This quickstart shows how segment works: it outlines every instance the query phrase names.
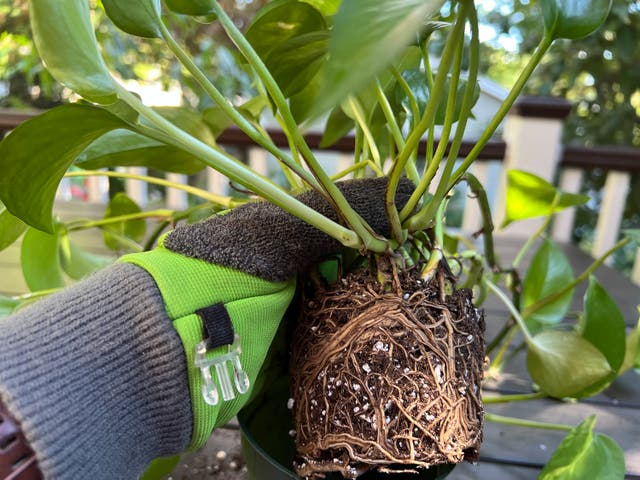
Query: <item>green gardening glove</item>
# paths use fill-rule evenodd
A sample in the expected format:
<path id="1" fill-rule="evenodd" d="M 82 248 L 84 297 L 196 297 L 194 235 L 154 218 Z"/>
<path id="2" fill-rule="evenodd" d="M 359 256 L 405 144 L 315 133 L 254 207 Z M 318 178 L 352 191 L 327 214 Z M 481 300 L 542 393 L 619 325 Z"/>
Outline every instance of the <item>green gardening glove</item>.
<path id="1" fill-rule="evenodd" d="M 274 205 L 266 202 L 255 202 L 241 206 L 223 215 L 217 215 L 201 223 L 178 228 L 163 238 L 157 248 L 149 252 L 127 255 L 121 261 L 135 264 L 147 270 L 155 280 L 163 297 L 167 312 L 184 345 L 194 423 L 190 450 L 205 443 L 213 428 L 229 421 L 250 399 L 254 385 L 277 329 L 294 295 L 297 276 L 326 256 L 339 253 L 343 247 L 339 242 Z M 389 228 L 384 203 L 387 179 L 379 178 L 341 182 L 338 186 L 354 209 L 380 234 L 389 235 Z M 326 200 L 316 192 L 310 190 L 297 198 L 326 216 L 338 221 L 338 217 Z M 410 181 L 402 180 L 396 198 L 397 207 L 403 207 L 414 188 Z"/>

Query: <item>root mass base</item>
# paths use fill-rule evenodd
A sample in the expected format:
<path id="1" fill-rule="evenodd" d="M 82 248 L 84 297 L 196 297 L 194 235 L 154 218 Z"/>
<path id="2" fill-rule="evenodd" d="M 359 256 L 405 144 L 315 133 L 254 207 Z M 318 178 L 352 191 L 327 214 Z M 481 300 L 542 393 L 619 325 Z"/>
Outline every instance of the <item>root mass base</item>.
<path id="1" fill-rule="evenodd" d="M 482 313 L 473 306 L 470 291 L 458 290 L 446 296 L 444 275 L 440 274 L 426 286 L 412 271 L 400 273 L 401 292 L 386 293 L 365 270 L 347 277 L 328 290 L 319 290 L 306 299 L 301 321 L 295 333 L 291 364 L 291 386 L 296 434 L 297 457 L 294 465 L 299 475 L 306 478 L 322 478 L 325 472 L 340 472 L 345 478 L 354 478 L 372 469 L 384 472 L 398 471 L 409 472 L 440 464 L 476 460 L 481 439 L 483 412 L 480 394 L 484 360 L 484 321 Z"/>

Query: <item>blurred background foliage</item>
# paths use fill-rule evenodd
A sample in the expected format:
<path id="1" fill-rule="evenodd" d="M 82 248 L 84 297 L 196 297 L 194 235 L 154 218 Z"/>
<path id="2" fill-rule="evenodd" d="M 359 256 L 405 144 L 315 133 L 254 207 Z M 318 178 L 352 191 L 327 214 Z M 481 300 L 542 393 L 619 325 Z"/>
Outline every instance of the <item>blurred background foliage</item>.
<path id="1" fill-rule="evenodd" d="M 640 0 L 614 0 L 612 11 L 604 26 L 597 33 L 582 40 L 556 41 L 544 62 L 539 66 L 527 88 L 526 94 L 563 96 L 574 105 L 565 127 L 565 142 L 587 146 L 602 145 L 640 147 L 640 4 Z M 0 108 L 44 109 L 72 99 L 70 92 L 53 80 L 39 60 L 30 36 L 28 17 L 28 0 L 0 0 Z M 160 93 L 169 92 L 174 102 L 200 109 L 210 106 L 210 102 L 191 78 L 157 41 L 141 40 L 121 33 L 106 18 L 99 2 L 92 0 L 98 37 L 107 63 L 124 78 L 138 85 L 157 88 Z M 542 33 L 538 6 L 536 0 L 482 0 L 478 4 L 481 26 L 482 74 L 508 88 L 528 58 Z M 177 37 L 182 39 L 200 68 L 207 73 L 222 93 L 231 98 L 253 93 L 252 78 L 217 25 L 204 17 L 196 24 L 189 18 L 173 15 L 170 24 Z M 593 199 L 578 210 L 574 238 L 587 249 L 592 238 L 606 172 L 596 169 L 586 174 L 583 191 Z M 255 12 L 268 0 L 221 0 L 240 28 L 247 27 Z M 640 228 L 640 175 L 634 175 L 623 221 L 623 228 Z M 618 254 L 616 261 L 618 267 L 629 269 L 636 250 L 630 248 Z M 434 55 L 438 55 L 439 43 L 435 40 L 432 45 Z M 442 11 L 446 18 L 446 4 Z"/>

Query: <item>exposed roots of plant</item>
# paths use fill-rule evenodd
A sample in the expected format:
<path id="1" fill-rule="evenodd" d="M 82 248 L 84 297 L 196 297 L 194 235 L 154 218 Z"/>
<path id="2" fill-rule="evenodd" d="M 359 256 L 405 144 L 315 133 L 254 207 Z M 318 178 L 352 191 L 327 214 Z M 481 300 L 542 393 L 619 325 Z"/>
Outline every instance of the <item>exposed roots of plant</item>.
<path id="1" fill-rule="evenodd" d="M 444 274 L 440 271 L 428 285 L 424 285 L 415 272 L 400 273 L 400 292 L 386 293 L 366 271 L 347 276 L 331 289 L 315 291 L 315 296 L 306 299 L 301 322 L 296 331 L 291 361 L 291 374 L 297 453 L 295 469 L 304 478 L 322 478 L 325 472 L 334 471 L 352 479 L 373 468 L 381 472 L 416 471 L 438 464 L 477 460 L 481 440 L 483 413 L 480 391 L 484 359 L 484 321 L 482 313 L 473 306 L 469 292 L 464 289 L 445 295 Z"/>

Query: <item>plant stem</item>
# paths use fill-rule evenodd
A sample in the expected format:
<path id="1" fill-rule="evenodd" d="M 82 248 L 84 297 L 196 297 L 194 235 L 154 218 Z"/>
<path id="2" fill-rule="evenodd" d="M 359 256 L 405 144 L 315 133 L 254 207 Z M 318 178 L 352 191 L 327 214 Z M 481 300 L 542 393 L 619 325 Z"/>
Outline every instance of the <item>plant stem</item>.
<path id="1" fill-rule="evenodd" d="M 416 149 L 422 136 L 428 127 L 432 126 L 433 122 L 441 101 L 448 73 L 464 34 L 464 28 L 466 17 L 461 11 L 455 24 L 447 39 L 433 87 L 430 93 L 428 102 L 424 113 L 419 123 L 413 127 L 406 141 L 405 147 L 401 150 L 391 173 L 387 195 L 388 214 L 390 218 L 396 217 L 400 222 L 400 217 L 394 204 L 388 201 L 394 198 L 395 192 L 405 164 L 414 149 Z M 438 168 L 437 162 L 431 161 L 419 184 L 402 211 L 407 215 L 413 212 L 418 202 L 422 198 Z"/>
<path id="2" fill-rule="evenodd" d="M 248 188 L 297 217 L 312 225 L 336 239 L 346 246 L 351 248 L 360 249 L 363 245 L 359 235 L 317 212 L 286 192 L 267 178 L 260 175 L 242 163 L 222 152 L 215 150 L 177 127 L 153 110 L 142 103 L 139 98 L 129 92 L 125 88 L 118 86 L 118 92 L 120 97 L 158 128 L 173 137 L 178 145 L 185 150 L 199 157 L 202 161 L 231 179 Z"/>
<path id="3" fill-rule="evenodd" d="M 483 221 L 483 226 L 481 231 L 483 236 L 484 249 L 483 253 L 488 265 L 494 270 L 499 268 L 495 252 L 493 235 L 494 227 L 489 203 L 486 192 L 481 183 L 473 174 L 467 171 L 465 178 L 479 205 Z"/>
<path id="4" fill-rule="evenodd" d="M 509 316 L 500 330 L 492 340 L 487 344 L 486 349 L 486 355 L 490 355 L 500 344 L 507 334 L 509 334 L 514 326 L 513 317 Z"/>
<path id="5" fill-rule="evenodd" d="M 464 6 L 468 14 L 471 31 L 469 66 L 469 74 L 460 109 L 460 113 L 456 130 L 442 174 L 440 182 L 432 199 L 423 207 L 421 211 L 408 221 L 409 230 L 413 231 L 425 228 L 430 223 L 438 204 L 451 189 L 448 182 L 456 162 L 463 139 L 468 119 L 471 114 L 476 91 L 479 62 L 479 38 L 477 14 L 473 1 L 466 0 Z M 447 105 L 447 115 L 455 111 L 455 102 L 457 95 L 457 84 L 456 77 L 460 76 L 462 50 L 463 42 L 461 42 L 460 59 L 456 58 L 453 69 L 449 95 L 453 97 L 453 105 Z M 450 124 L 448 129 L 444 132 L 433 160 L 434 166 L 429 184 L 443 157 L 451 126 Z M 405 207 L 401 213 L 401 217 L 404 222 L 412 212 Z M 448 123 L 445 118 L 445 128 Z"/>
<path id="6" fill-rule="evenodd" d="M 182 64 L 196 80 L 206 92 L 220 107 L 231 119 L 237 126 L 259 145 L 272 154 L 302 178 L 311 186 L 317 186 L 316 180 L 305 170 L 290 157 L 280 150 L 264 133 L 257 130 L 254 125 L 245 118 L 222 94 L 193 61 L 187 52 L 180 46 L 164 23 L 160 20 L 159 24 L 163 38 L 170 49 Z"/>
<path id="7" fill-rule="evenodd" d="M 595 271 L 598 267 L 602 265 L 607 258 L 616 251 L 624 246 L 631 241 L 630 238 L 624 238 L 617 243 L 600 257 L 595 261 L 572 282 L 563 287 L 562 289 L 555 293 L 542 299 L 535 303 L 527 307 L 523 310 L 522 315 L 526 317 L 537 311 L 561 297 L 580 283 L 588 278 L 589 275 Z"/>
<path id="8" fill-rule="evenodd" d="M 401 74 L 395 67 L 391 67 L 390 70 L 394 78 L 398 84 L 402 89 L 408 100 L 410 109 L 412 116 L 411 125 L 412 129 L 419 120 L 420 116 L 420 109 L 414 94 L 410 86 Z"/>
<path id="9" fill-rule="evenodd" d="M 546 53 L 553 42 L 553 38 L 549 34 L 545 33 L 545 35 L 531 58 L 519 76 L 514 85 L 487 127 L 485 129 L 473 148 L 461 164 L 456 170 L 449 182 L 450 188 L 452 188 L 475 160 L 489 140 L 506 115 L 521 92 L 531 75 Z"/>
<path id="10" fill-rule="evenodd" d="M 488 421 L 501 424 L 516 426 L 552 430 L 571 431 L 574 427 L 569 425 L 548 423 L 522 419 L 494 414 L 485 411 L 485 419 Z"/>
<path id="11" fill-rule="evenodd" d="M 538 399 L 545 398 L 546 394 L 543 392 L 533 392 L 535 393 L 521 394 L 517 394 L 494 396 L 489 396 L 483 395 L 482 400 L 484 404 L 490 404 L 505 403 L 515 401 L 525 401 Z"/>
<path id="12" fill-rule="evenodd" d="M 383 176 L 384 174 L 379 168 L 379 167 L 369 160 L 363 160 L 349 167 L 335 175 L 331 177 L 332 181 L 335 181 L 351 173 L 365 168 L 368 166 L 375 172 L 377 176 Z"/>
<path id="13" fill-rule="evenodd" d="M 167 218 L 172 217 L 175 211 L 167 209 L 160 209 L 156 210 L 146 211 L 110 217 L 98 220 L 84 221 L 78 221 L 68 224 L 67 227 L 68 231 L 75 231 L 88 229 L 96 227 L 102 227 L 108 225 L 127 221 L 158 217 L 163 218 L 161 217 Z"/>
<path id="14" fill-rule="evenodd" d="M 84 170 L 80 171 L 67 172 L 64 176 L 69 177 L 104 176 L 118 178 L 138 180 L 148 183 L 181 190 L 217 205 L 227 208 L 231 208 L 247 202 L 240 200 L 235 200 L 230 197 L 226 197 L 212 194 L 205 190 L 188 185 L 181 184 L 154 177 L 129 173 L 124 172 L 104 171 L 91 171 Z"/>
<path id="15" fill-rule="evenodd" d="M 490 290 L 500 299 L 509 310 L 513 316 L 521 330 L 525 338 L 525 341 L 529 344 L 533 343 L 533 338 L 526 325 L 522 317 L 518 311 L 514 306 L 510 300 L 494 283 L 489 280 L 485 278 L 485 283 Z"/>
<path id="16" fill-rule="evenodd" d="M 528 251 L 535 242 L 547 229 L 553 217 L 553 212 L 557 205 L 560 197 L 558 193 L 556 193 L 550 209 L 550 214 L 546 217 L 544 221 L 538 229 L 533 235 L 528 237 L 526 241 L 516 256 L 513 262 L 513 268 L 517 268 L 521 262 Z"/>
<path id="17" fill-rule="evenodd" d="M 41 290 L 10 297 L 12 300 L 23 301 L 35 300 L 36 299 L 53 294 L 63 290 L 63 288 L 53 288 L 51 289 Z"/>
<path id="18" fill-rule="evenodd" d="M 517 326 L 513 325 L 507 332 L 505 336 L 506 337 L 494 359 L 489 367 L 490 373 L 497 373 L 501 371 L 503 366 L 505 354 L 509 346 L 518 330 Z"/>
<path id="19" fill-rule="evenodd" d="M 457 89 L 461 68 L 464 43 L 460 42 L 458 47 L 455 53 L 446 105 L 446 110 L 443 128 L 439 143 L 435 153 L 432 158 L 423 179 L 425 181 L 417 186 L 424 193 L 435 175 L 441 163 L 448 145 L 448 141 L 452 127 L 457 97 Z M 447 180 L 453 168 L 456 158 L 450 154 L 443 170 L 442 177 L 436 189 L 434 196 L 421 210 L 415 217 L 420 218 L 428 217 L 426 221 L 421 222 L 424 226 L 430 221 L 438 206 L 446 193 Z M 406 205 L 401 212 L 400 217 L 402 221 L 406 220 L 415 207 L 407 208 L 411 205 Z M 465 94 L 466 101 L 470 96 Z M 457 131 L 461 131 L 459 127 Z"/>
<path id="20" fill-rule="evenodd" d="M 355 241 L 349 240 L 350 245 L 341 241 L 346 246 L 360 244 L 367 250 L 379 253 L 386 252 L 389 242 L 374 234 L 371 229 L 350 205 L 337 187 L 322 168 L 308 146 L 295 121 L 282 91 L 262 60 L 218 2 L 214 2 L 213 9 L 225 31 L 259 76 L 273 100 L 284 120 L 285 133 L 293 139 L 294 143 L 302 155 L 309 168 L 347 224 L 359 238 Z M 303 217 L 293 212 L 289 212 L 301 218 Z"/>
<path id="21" fill-rule="evenodd" d="M 347 98 L 347 102 L 355 118 L 363 133 L 369 147 L 374 163 L 381 169 L 381 160 L 379 151 L 372 133 L 366 121 L 362 107 L 356 98 L 352 94 Z"/>

